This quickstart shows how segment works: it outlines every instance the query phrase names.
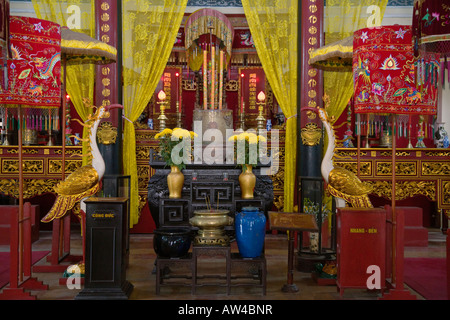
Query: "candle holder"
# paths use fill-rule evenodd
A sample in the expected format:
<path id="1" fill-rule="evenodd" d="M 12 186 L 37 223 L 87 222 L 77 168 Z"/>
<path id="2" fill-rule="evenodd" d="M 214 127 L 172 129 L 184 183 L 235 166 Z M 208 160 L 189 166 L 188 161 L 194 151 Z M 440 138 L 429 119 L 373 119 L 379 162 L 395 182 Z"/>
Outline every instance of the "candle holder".
<path id="1" fill-rule="evenodd" d="M 240 130 L 241 128 L 244 132 L 245 130 L 245 111 L 242 111 L 240 114 L 240 121 L 239 119 L 240 125 Z"/>
<path id="2" fill-rule="evenodd" d="M 4 138 L 5 137 L 2 145 L 7 146 L 11 145 L 10 144 L 9 140 L 8 139 L 8 130 L 6 129 L 4 130 L 2 130 L 2 134 L 4 134 Z"/>
<path id="3" fill-rule="evenodd" d="M 164 130 L 166 127 L 166 120 L 168 120 L 167 116 L 165 116 L 164 111 L 165 108 L 164 105 L 161 105 L 160 110 L 160 116 L 158 117 L 159 123 L 160 131 Z"/>
<path id="4" fill-rule="evenodd" d="M 179 108 L 179 104 L 178 100 L 176 104 L 177 116 L 177 126 L 178 128 L 182 128 L 182 122 L 181 113 Z"/>
<path id="5" fill-rule="evenodd" d="M 257 125 L 257 131 L 259 132 L 263 130 L 264 130 L 266 120 L 264 116 L 263 115 L 263 108 L 261 105 L 259 108 L 259 114 L 257 118 L 256 117 Z"/>
<path id="6" fill-rule="evenodd" d="M 160 115 L 158 118 L 160 124 L 159 126 L 160 131 L 164 130 L 166 127 L 166 120 L 168 120 L 167 116 L 165 116 L 164 112 L 165 108 L 165 104 L 166 104 L 165 100 L 166 96 L 165 92 L 162 90 L 161 90 L 158 95 L 158 97 L 160 100 L 161 101 L 156 103 L 160 105 Z"/>
<path id="7" fill-rule="evenodd" d="M 411 141 L 411 135 L 409 135 L 409 139 L 408 143 L 407 148 L 411 149 L 414 148 Z"/>
<path id="8" fill-rule="evenodd" d="M 366 148 L 370 148 L 369 139 L 369 135 L 367 131 L 365 142 L 366 140 L 365 147 Z"/>
<path id="9" fill-rule="evenodd" d="M 259 132 L 263 130 L 265 126 L 266 120 L 263 114 L 263 109 L 265 105 L 265 95 L 263 91 L 262 91 L 258 94 L 258 98 L 257 96 L 259 102 L 255 103 L 258 105 L 259 113 L 258 117 L 256 118 L 257 124 L 257 131 Z"/>
<path id="10" fill-rule="evenodd" d="M 49 139 L 47 145 L 48 146 L 54 146 L 52 139 L 52 131 L 50 130 L 48 131 Z"/>

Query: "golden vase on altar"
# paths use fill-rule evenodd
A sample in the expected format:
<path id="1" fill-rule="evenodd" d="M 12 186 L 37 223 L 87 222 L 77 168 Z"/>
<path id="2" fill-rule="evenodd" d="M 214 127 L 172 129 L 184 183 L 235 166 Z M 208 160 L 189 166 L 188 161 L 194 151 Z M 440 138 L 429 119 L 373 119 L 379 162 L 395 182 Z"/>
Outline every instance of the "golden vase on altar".
<path id="1" fill-rule="evenodd" d="M 256 177 L 252 171 L 252 165 L 243 165 L 243 171 L 239 176 L 239 180 L 241 191 L 241 198 L 244 199 L 252 199 L 254 196 L 254 190 L 256 183 Z"/>
<path id="2" fill-rule="evenodd" d="M 184 182 L 184 176 L 183 174 L 178 167 L 178 166 L 173 165 L 172 167 L 171 165 L 171 171 L 168 175 L 167 177 L 167 181 L 169 192 L 169 198 L 181 198 L 182 190 Z"/>

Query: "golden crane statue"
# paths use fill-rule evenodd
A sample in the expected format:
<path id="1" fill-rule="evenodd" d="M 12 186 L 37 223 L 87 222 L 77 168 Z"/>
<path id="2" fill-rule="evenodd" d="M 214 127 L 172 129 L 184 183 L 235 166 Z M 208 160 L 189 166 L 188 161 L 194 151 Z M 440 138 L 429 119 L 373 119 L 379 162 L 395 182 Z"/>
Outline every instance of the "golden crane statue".
<path id="1" fill-rule="evenodd" d="M 70 210 L 80 201 L 97 193 L 101 187 L 101 183 L 105 170 L 105 163 L 98 148 L 96 140 L 97 129 L 102 118 L 109 118 L 110 115 L 109 110 L 116 108 L 123 108 L 122 105 L 115 104 L 111 105 L 98 107 L 94 114 L 89 115 L 85 123 L 79 122 L 90 129 L 89 140 L 90 153 L 89 155 L 91 164 L 88 164 L 79 168 L 72 173 L 63 181 L 57 184 L 54 188 L 57 195 L 55 202 L 47 215 L 42 218 L 41 222 L 50 222 L 54 219 L 58 219 L 64 217 L 66 213 Z"/>
<path id="2" fill-rule="evenodd" d="M 333 161 L 336 138 L 335 133 L 327 113 L 325 109 L 318 107 L 318 114 L 325 128 L 328 138 L 328 145 L 321 164 L 321 172 L 324 179 L 327 184 L 327 189 L 331 195 L 336 198 L 336 207 L 345 207 L 345 202 L 350 203 L 352 207 L 362 207 L 369 208 L 373 207 L 368 196 L 372 189 L 369 185 L 363 182 L 352 172 L 341 167 L 335 167 Z"/>

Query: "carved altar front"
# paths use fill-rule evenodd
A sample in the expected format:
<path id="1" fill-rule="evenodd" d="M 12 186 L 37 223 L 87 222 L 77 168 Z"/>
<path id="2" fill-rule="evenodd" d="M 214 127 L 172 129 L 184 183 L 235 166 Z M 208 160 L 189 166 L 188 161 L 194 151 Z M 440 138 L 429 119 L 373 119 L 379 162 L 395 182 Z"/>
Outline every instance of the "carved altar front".
<path id="1" fill-rule="evenodd" d="M 24 146 L 22 152 L 23 158 L 24 194 L 24 199 L 29 198 L 47 193 L 54 193 L 53 187 L 62 180 L 62 146 Z M 19 198 L 19 163 L 18 146 L 1 146 L 0 149 L 0 192 L 8 196 Z M 67 176 L 81 166 L 82 162 L 81 156 L 82 152 L 81 146 L 67 146 L 65 149 L 65 172 Z"/>
<path id="2" fill-rule="evenodd" d="M 444 211 L 449 217 L 450 213 L 450 150 L 438 148 L 417 148 L 413 149 L 403 148 L 396 148 L 396 200 L 401 200 L 410 198 L 419 195 L 425 196 L 431 201 L 436 202 L 438 209 Z M 386 148 L 360 148 L 359 173 L 360 179 L 373 186 L 373 194 L 387 199 L 391 199 L 392 189 L 392 149 Z M 351 171 L 357 174 L 357 148 L 336 148 L 335 164 Z"/>

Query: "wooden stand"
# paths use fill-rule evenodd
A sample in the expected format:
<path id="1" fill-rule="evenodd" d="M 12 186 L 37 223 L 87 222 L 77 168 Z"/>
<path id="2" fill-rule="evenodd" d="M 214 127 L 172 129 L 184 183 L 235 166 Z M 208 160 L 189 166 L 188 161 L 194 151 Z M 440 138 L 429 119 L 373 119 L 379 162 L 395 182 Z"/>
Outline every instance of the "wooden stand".
<path id="1" fill-rule="evenodd" d="M 101 300 L 116 299 L 124 300 L 128 299 L 133 289 L 133 285 L 126 280 L 126 248 L 128 233 L 128 198 L 100 198 L 92 197 L 86 200 L 86 256 L 84 289 L 74 298 L 77 300 Z"/>
<path id="2" fill-rule="evenodd" d="M 294 259 L 294 231 L 306 231 L 317 232 L 318 230 L 314 215 L 295 213 L 274 212 L 270 211 L 269 213 L 269 224 L 271 230 L 288 231 L 288 259 L 287 282 L 282 288 L 282 292 L 298 292 L 298 288 L 293 281 Z"/>
<path id="3" fill-rule="evenodd" d="M 231 294 L 230 293 L 231 275 L 231 251 L 230 246 L 223 246 L 225 247 L 217 246 L 193 246 L 192 260 L 193 258 L 192 271 L 193 274 L 192 279 L 192 293 L 196 294 L 197 287 L 206 286 L 225 286 L 227 289 L 227 295 Z M 197 271 L 198 257 L 203 255 L 211 257 L 214 256 L 221 256 L 225 257 L 226 274 L 225 275 L 226 283 L 206 283 L 200 284 L 197 282 L 198 276 Z M 202 276 L 204 277 L 208 277 L 221 278 L 216 276 Z"/>
<path id="4" fill-rule="evenodd" d="M 181 258 L 166 258 L 158 257 L 156 260 L 156 294 L 159 295 L 161 286 L 186 286 L 191 287 L 191 293 L 196 294 L 197 287 L 212 286 L 226 287 L 227 295 L 231 294 L 231 288 L 241 286 L 261 287 L 263 296 L 266 294 L 266 277 L 267 273 L 266 260 L 263 254 L 256 258 L 242 258 L 239 253 L 231 252 L 230 246 L 194 246 L 192 252 L 185 257 Z M 209 257 L 218 256 L 223 256 L 225 259 L 225 267 L 226 269 L 224 274 L 204 275 L 198 275 L 198 257 L 205 256 Z M 169 267 L 176 267 L 185 268 L 188 273 L 174 275 L 165 273 Z M 198 283 L 197 279 L 218 279 L 223 281 L 207 282 Z M 164 282 L 164 280 L 175 279 L 186 279 L 189 281 L 170 281 Z M 245 275 L 234 272 L 244 268 Z M 256 280 L 257 283 L 249 281 L 242 281 L 243 278 L 252 280 Z"/>

